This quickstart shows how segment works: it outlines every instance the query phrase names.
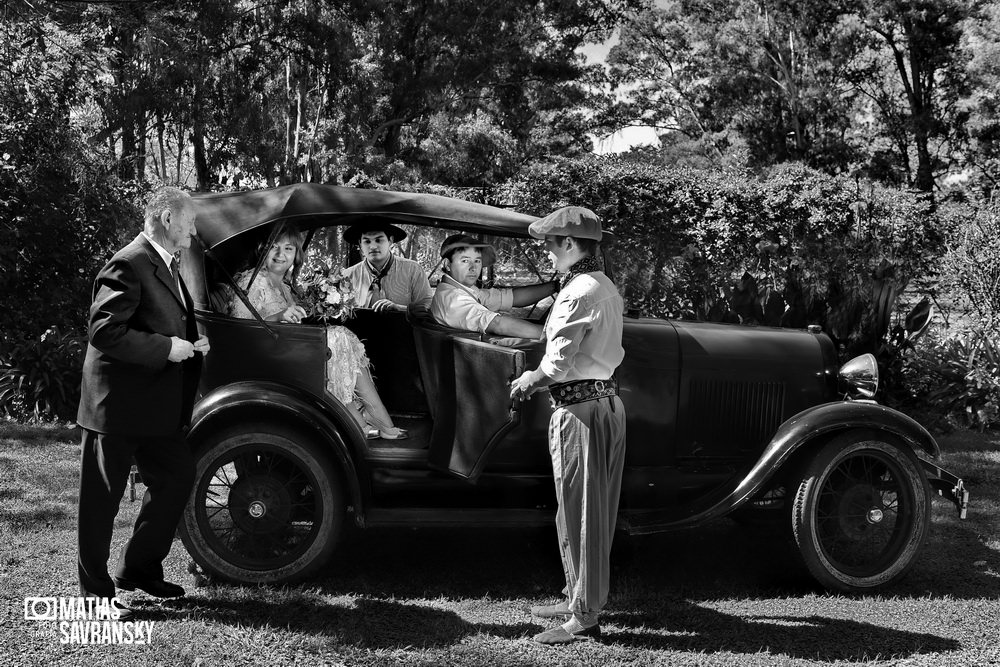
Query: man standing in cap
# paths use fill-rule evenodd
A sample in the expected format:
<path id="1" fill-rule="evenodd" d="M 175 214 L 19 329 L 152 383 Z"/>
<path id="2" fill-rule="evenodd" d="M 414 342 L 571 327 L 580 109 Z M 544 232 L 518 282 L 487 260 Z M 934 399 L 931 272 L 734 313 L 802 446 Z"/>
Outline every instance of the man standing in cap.
<path id="1" fill-rule="evenodd" d="M 558 504 L 556 520 L 566 584 L 566 598 L 553 605 L 532 607 L 532 613 L 538 617 L 567 619 L 563 624 L 536 635 L 533 640 L 543 644 L 564 644 L 584 637 L 600 638 L 599 612 L 608 599 L 610 569 L 610 550 L 615 529 L 625 450 L 626 415 L 618 394 L 614 371 L 622 361 L 623 302 L 613 282 L 603 273 L 596 257 L 600 242 L 610 240 L 595 214 L 584 207 L 564 207 L 530 225 L 529 234 L 544 241 L 554 268 L 565 276 L 544 328 L 546 351 L 537 369 L 525 373 L 511 383 L 511 397 L 523 399 L 548 386 L 554 410 L 549 422 L 549 445 Z"/>
<path id="2" fill-rule="evenodd" d="M 387 222 L 380 221 L 374 223 L 356 224 L 348 228 L 343 235 L 345 241 L 360 248 L 362 261 L 344 270 L 343 274 L 350 279 L 354 290 L 356 302 L 359 306 L 370 308 L 377 312 L 417 310 L 427 312 L 433 293 L 426 277 L 417 262 L 393 255 L 391 245 L 404 239 L 407 233 L 400 228 Z"/>
<path id="3" fill-rule="evenodd" d="M 513 307 L 531 304 L 555 293 L 558 284 L 554 281 L 521 287 L 481 289 L 476 285 L 484 268 L 494 265 L 496 257 L 493 247 L 470 235 L 454 234 L 445 239 L 441 248 L 443 275 L 432 300 L 431 311 L 437 323 L 454 328 L 536 340 L 542 337 L 542 329 L 540 325 L 509 315 L 501 315 L 498 311 L 507 311 Z"/>

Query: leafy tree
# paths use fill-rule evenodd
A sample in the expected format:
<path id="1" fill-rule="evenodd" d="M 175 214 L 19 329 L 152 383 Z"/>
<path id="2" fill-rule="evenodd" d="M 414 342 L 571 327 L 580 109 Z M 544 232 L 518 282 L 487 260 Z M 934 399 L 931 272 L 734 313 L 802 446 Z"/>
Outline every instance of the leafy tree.
<path id="1" fill-rule="evenodd" d="M 967 126 L 970 143 L 967 154 L 969 165 L 973 170 L 977 184 L 986 196 L 1000 184 L 1000 6 L 992 4 L 985 7 L 980 21 L 968 21 L 963 42 L 963 49 L 967 58 L 967 70 L 970 83 L 968 93 L 959 103 L 959 110 L 970 114 Z"/>
<path id="2" fill-rule="evenodd" d="M 942 168 L 936 155 L 944 143 L 945 167 L 949 166 L 947 143 L 961 127 L 964 117 L 956 108 L 957 102 L 966 92 L 964 56 L 960 44 L 965 23 L 978 14 L 981 2 L 963 0 L 861 0 L 856 12 L 868 32 L 871 52 L 852 67 L 856 82 L 870 97 L 886 131 L 894 140 L 907 183 L 923 191 L 931 191 L 935 184 L 935 174 Z M 916 169 L 911 166 L 911 153 L 916 156 Z"/>
<path id="3" fill-rule="evenodd" d="M 110 175 L 80 138 L 81 128 L 71 112 L 81 95 L 81 73 L 89 64 L 70 56 L 75 39 L 52 22 L 32 19 L 11 21 L 2 28 L 7 51 L 0 74 L 0 333 L 3 338 L 37 337 L 53 323 L 69 331 L 79 330 L 85 322 L 93 277 L 120 242 L 124 225 L 135 230 L 134 189 Z M 10 49 L 11 44 L 22 45 L 19 49 Z"/>
<path id="4" fill-rule="evenodd" d="M 606 122 L 611 128 L 631 123 L 651 125 L 664 131 L 669 146 L 687 145 L 715 163 L 722 160 L 731 147 L 746 147 L 752 164 L 765 165 L 795 158 L 834 171 L 843 170 L 856 156 L 846 139 L 852 93 L 839 65 L 856 47 L 856 38 L 839 22 L 844 3 L 728 0 L 674 0 L 650 5 L 623 28 L 619 44 L 609 53 L 610 81 L 620 92 L 608 101 Z"/>

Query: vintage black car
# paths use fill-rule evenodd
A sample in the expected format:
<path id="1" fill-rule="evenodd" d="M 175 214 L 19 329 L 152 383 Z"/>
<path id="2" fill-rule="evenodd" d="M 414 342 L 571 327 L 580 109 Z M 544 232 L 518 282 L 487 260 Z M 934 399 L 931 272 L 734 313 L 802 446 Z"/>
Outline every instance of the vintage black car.
<path id="1" fill-rule="evenodd" d="M 181 526 L 183 540 L 192 557 L 208 574 L 231 581 L 281 584 L 313 575 L 330 557 L 345 533 L 347 519 L 359 526 L 436 526 L 513 527 L 552 525 L 556 501 L 545 435 L 551 406 L 543 392 L 522 403 L 509 398 L 508 382 L 541 359 L 541 342 L 499 343 L 474 333 L 448 329 L 421 318 L 359 310 L 347 324 L 366 344 L 380 393 L 397 423 L 410 430 L 409 440 L 369 440 L 340 403 L 324 391 L 327 348 L 322 324 L 289 324 L 228 317 L 212 304 L 219 290 L 233 289 L 231 276 L 281 222 L 312 230 L 377 220 L 498 237 L 526 238 L 532 216 L 441 196 L 302 184 L 257 191 L 195 195 L 199 239 L 182 265 L 198 306 L 198 323 L 212 340 L 189 438 L 198 456 L 196 483 Z M 938 444 L 915 420 L 872 401 L 878 379 L 874 358 L 867 354 L 840 367 L 832 341 L 815 327 L 807 331 L 626 317 L 624 328 L 625 359 L 617 374 L 628 415 L 627 450 L 618 526 L 631 535 L 693 527 L 726 515 L 775 522 L 794 538 L 808 571 L 827 589 L 866 592 L 894 581 L 912 565 L 929 530 L 931 497 L 936 491 L 953 501 L 964 516 L 968 495 L 961 480 L 937 466 Z"/>

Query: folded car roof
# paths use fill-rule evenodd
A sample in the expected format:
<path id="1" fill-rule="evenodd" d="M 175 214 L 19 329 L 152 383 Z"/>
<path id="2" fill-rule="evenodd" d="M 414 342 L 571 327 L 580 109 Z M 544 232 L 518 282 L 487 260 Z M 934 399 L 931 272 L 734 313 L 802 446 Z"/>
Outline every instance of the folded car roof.
<path id="1" fill-rule="evenodd" d="M 527 227 L 538 218 L 501 208 L 438 195 L 365 189 L 308 183 L 302 183 L 255 191 L 193 194 L 196 211 L 196 225 L 200 238 L 210 248 L 242 233 L 279 220 L 293 222 L 303 229 L 332 225 L 350 224 L 363 220 L 376 220 L 380 218 L 399 223 L 438 227 L 501 236 L 527 236 Z"/>

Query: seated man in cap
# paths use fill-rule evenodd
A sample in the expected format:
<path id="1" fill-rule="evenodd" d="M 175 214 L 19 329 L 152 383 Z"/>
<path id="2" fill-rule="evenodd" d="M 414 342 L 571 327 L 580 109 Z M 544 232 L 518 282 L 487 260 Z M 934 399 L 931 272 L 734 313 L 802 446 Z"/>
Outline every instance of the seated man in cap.
<path id="1" fill-rule="evenodd" d="M 377 312 L 399 311 L 404 312 L 409 309 L 417 314 L 426 313 L 434 294 L 421 267 L 417 262 L 394 255 L 391 251 L 391 245 L 405 239 L 406 231 L 383 220 L 372 223 L 358 223 L 343 232 L 344 241 L 360 247 L 362 261 L 344 270 L 343 274 L 351 280 L 358 306 L 370 308 Z"/>
<path id="2" fill-rule="evenodd" d="M 477 286 L 483 268 L 493 265 L 496 257 L 493 247 L 469 235 L 455 234 L 445 239 L 441 248 L 443 263 L 443 276 L 432 299 L 431 311 L 437 323 L 454 328 L 512 337 L 526 338 L 536 340 L 542 338 L 542 325 L 497 312 L 534 303 L 557 292 L 558 283 L 553 281 L 523 287 L 482 289 Z"/>

